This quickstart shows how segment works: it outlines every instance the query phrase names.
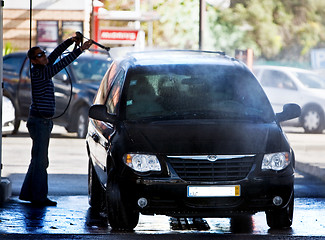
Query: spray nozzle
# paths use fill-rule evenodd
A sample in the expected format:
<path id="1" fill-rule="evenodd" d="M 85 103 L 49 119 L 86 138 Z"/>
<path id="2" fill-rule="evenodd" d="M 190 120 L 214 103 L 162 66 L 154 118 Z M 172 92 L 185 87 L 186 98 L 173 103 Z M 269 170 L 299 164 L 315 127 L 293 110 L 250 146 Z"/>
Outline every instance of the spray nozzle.
<path id="1" fill-rule="evenodd" d="M 109 51 L 110 49 L 110 47 L 106 47 L 98 43 L 91 39 L 87 38 L 84 36 L 83 35 L 83 34 L 78 31 L 77 33 L 76 31 L 76 37 L 78 38 L 82 38 L 80 39 L 85 38 L 87 40 L 91 40 L 93 44 L 94 44 L 101 48 L 107 50 L 105 51 Z"/>
<path id="2" fill-rule="evenodd" d="M 83 35 L 79 32 L 74 33 L 76 34 L 76 38 L 80 41 L 84 40 L 83 39 Z"/>

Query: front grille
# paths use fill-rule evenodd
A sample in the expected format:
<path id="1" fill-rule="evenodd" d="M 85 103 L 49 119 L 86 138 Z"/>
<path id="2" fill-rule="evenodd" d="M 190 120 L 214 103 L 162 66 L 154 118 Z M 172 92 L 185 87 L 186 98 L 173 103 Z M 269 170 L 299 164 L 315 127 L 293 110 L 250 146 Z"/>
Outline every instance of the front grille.
<path id="1" fill-rule="evenodd" d="M 190 157 L 192 156 L 167 156 L 169 162 L 180 178 L 187 181 L 229 181 L 240 180 L 246 177 L 252 167 L 254 160 L 255 155 L 237 155 L 230 157 L 224 157 L 212 162 L 206 159 L 208 157 L 202 157 L 200 158 L 196 156 Z"/>

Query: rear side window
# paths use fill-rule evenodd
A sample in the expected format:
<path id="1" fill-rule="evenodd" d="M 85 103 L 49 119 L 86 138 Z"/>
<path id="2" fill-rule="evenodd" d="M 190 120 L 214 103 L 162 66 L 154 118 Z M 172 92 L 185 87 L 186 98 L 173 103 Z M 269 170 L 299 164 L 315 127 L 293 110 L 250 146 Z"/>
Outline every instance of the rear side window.
<path id="1" fill-rule="evenodd" d="M 108 93 L 118 69 L 116 63 L 113 63 L 110 67 L 109 69 L 104 76 L 99 87 L 96 97 L 95 96 L 94 104 L 105 104 L 105 103 L 107 99 Z"/>
<path id="2" fill-rule="evenodd" d="M 118 74 L 113 84 L 109 93 L 106 106 L 109 113 L 114 114 L 118 113 L 117 112 L 117 106 L 120 99 L 121 94 L 124 81 L 124 72 L 122 69 Z"/>

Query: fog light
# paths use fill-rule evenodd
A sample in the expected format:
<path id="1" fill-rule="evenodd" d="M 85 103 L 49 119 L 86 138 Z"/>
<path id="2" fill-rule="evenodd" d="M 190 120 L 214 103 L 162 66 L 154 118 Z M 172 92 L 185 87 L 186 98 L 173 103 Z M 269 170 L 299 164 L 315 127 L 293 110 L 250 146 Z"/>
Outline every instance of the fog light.
<path id="1" fill-rule="evenodd" d="M 273 198 L 273 204 L 277 206 L 279 206 L 283 203 L 283 199 L 279 196 L 277 196 Z"/>
<path id="2" fill-rule="evenodd" d="M 138 206 L 142 208 L 146 207 L 148 203 L 147 199 L 145 198 L 142 198 L 138 199 Z"/>

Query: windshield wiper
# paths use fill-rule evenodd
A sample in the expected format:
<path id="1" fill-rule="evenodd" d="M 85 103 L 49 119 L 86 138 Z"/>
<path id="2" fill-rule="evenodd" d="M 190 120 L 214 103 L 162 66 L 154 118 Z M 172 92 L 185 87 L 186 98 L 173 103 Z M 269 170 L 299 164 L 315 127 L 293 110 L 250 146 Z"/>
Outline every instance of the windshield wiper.
<path id="1" fill-rule="evenodd" d="M 200 111 L 190 111 L 188 112 L 173 112 L 169 114 L 163 115 L 143 116 L 139 115 L 134 118 L 128 120 L 135 121 L 139 121 L 144 122 L 153 121 L 176 120 L 199 119 L 226 119 L 233 120 L 246 121 L 263 122 L 267 122 L 267 119 L 264 117 L 259 115 L 245 114 L 232 112 Z"/>
<path id="2" fill-rule="evenodd" d="M 225 118 L 224 114 L 218 112 L 206 111 L 201 111 L 197 112 L 191 111 L 189 112 L 174 112 L 169 114 L 161 115 L 157 116 L 159 115 L 144 117 L 140 117 L 137 119 L 135 120 L 140 121 L 159 120 L 178 120 L 197 119 L 220 119 Z"/>

